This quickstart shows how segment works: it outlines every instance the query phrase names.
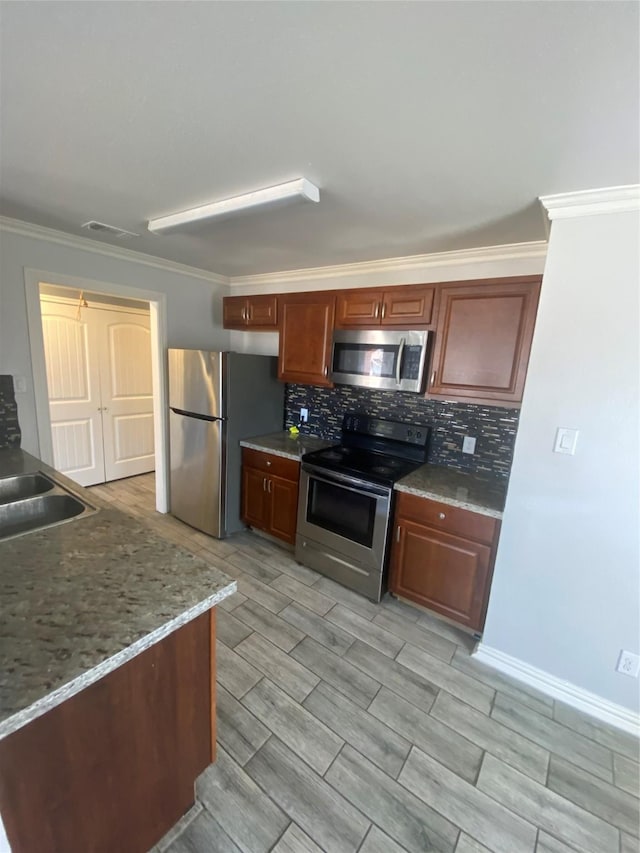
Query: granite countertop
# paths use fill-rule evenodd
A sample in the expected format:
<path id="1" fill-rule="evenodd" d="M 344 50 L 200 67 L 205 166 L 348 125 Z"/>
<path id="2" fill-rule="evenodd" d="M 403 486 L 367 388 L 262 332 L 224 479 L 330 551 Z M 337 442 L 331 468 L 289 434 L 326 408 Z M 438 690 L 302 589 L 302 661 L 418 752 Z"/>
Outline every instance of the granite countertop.
<path id="1" fill-rule="evenodd" d="M 287 430 L 267 435 L 239 441 L 241 446 L 299 461 L 303 454 L 336 444 L 340 442 L 326 440 L 299 433 L 293 437 Z"/>
<path id="2" fill-rule="evenodd" d="M 496 479 L 482 478 L 476 475 L 447 467 L 425 464 L 396 483 L 395 490 L 435 500 L 502 520 L 506 492 L 506 483 Z"/>
<path id="3" fill-rule="evenodd" d="M 422 497 L 433 499 L 493 517 L 501 520 L 506 494 L 506 484 L 496 479 L 485 478 L 448 467 L 425 464 L 395 484 L 395 489 Z M 241 446 L 281 456 L 299 461 L 304 453 L 330 446 L 339 443 L 301 434 L 292 437 L 287 431 L 280 432 L 240 441 Z"/>
<path id="4" fill-rule="evenodd" d="M 235 592 L 236 584 L 215 566 L 155 534 L 149 526 L 117 510 L 26 453 L 16 450 L 0 450 L 0 478 L 16 473 L 43 470 L 100 511 L 44 530 L 0 541 L 0 568 L 2 583 L 2 614 L 0 618 L 0 737 L 4 737 L 76 693 Z"/>

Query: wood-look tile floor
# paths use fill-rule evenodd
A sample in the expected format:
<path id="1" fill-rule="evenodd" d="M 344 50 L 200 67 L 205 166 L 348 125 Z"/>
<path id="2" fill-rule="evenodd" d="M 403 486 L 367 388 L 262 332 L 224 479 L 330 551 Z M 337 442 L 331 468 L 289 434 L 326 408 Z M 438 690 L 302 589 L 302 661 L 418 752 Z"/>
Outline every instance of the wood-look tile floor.
<path id="1" fill-rule="evenodd" d="M 121 509 L 146 519 L 160 534 L 211 561 L 237 580 L 239 591 L 218 608 L 218 760 L 197 781 L 197 805 L 155 849 L 172 853 L 318 853 L 391 853 L 433 851 L 444 853 L 637 853 L 639 847 L 639 741 L 475 662 L 470 655 L 472 641 L 452 626 L 388 597 L 378 606 L 295 562 L 290 554 L 248 531 L 219 542 L 154 511 L 153 474 L 94 488 Z"/>

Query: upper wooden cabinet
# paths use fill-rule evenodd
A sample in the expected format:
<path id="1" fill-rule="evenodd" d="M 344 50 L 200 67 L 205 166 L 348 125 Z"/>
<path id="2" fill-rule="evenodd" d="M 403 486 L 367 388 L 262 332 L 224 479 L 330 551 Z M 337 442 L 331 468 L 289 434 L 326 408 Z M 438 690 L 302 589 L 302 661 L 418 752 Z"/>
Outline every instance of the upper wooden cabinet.
<path id="1" fill-rule="evenodd" d="M 277 331 L 277 296 L 273 294 L 251 296 L 232 296 L 223 298 L 223 328 L 243 330 L 248 329 Z"/>
<path id="2" fill-rule="evenodd" d="M 329 377 L 329 365 L 331 354 L 335 307 L 335 292 L 312 292 L 310 293 L 287 294 L 279 296 L 280 322 L 278 376 L 281 381 L 332 387 Z"/>
<path id="3" fill-rule="evenodd" d="M 435 288 L 430 286 L 413 285 L 396 287 L 385 290 L 361 290 L 357 289 L 338 292 L 336 306 L 336 327 L 341 328 L 363 327 L 367 328 L 388 327 L 420 328 L 431 325 L 432 320 Z"/>
<path id="4" fill-rule="evenodd" d="M 534 276 L 442 286 L 429 387 L 427 396 L 478 402 L 519 404 L 522 398 L 539 296 L 541 276 Z"/>

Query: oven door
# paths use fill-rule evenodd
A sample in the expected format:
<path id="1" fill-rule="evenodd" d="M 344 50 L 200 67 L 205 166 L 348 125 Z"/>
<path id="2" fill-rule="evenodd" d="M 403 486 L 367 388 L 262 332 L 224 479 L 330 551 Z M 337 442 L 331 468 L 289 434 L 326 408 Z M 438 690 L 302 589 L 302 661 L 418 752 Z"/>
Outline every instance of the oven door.
<path id="1" fill-rule="evenodd" d="M 297 531 L 298 537 L 307 538 L 360 565 L 379 573 L 383 570 L 388 530 L 392 489 L 366 482 L 338 473 L 302 463 L 301 467 Z"/>

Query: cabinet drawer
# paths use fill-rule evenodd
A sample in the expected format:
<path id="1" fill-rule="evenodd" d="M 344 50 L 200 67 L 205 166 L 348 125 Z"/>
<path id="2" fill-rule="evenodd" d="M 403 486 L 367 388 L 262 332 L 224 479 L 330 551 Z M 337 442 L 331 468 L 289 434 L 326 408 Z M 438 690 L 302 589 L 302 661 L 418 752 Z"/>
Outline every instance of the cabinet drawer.
<path id="1" fill-rule="evenodd" d="M 440 530 L 476 541 L 492 544 L 496 535 L 500 521 L 494 518 L 443 503 L 405 493 L 399 492 L 397 497 L 396 510 L 396 517 L 411 520 Z"/>
<path id="2" fill-rule="evenodd" d="M 243 464 L 263 472 L 277 476 L 297 482 L 299 478 L 299 462 L 294 460 L 263 452 L 248 448 L 243 448 L 242 457 Z"/>

